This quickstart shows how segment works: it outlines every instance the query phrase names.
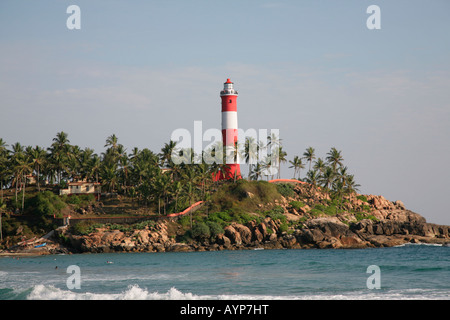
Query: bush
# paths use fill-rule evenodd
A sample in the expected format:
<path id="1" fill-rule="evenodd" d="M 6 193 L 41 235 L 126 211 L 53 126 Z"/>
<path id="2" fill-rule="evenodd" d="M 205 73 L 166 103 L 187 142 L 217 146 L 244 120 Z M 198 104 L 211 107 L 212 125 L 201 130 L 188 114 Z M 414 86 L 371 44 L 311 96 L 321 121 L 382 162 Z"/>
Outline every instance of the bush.
<path id="1" fill-rule="evenodd" d="M 215 237 L 220 234 L 224 233 L 224 229 L 223 228 L 219 223 L 211 221 L 207 221 L 206 224 L 209 228 L 210 234 L 212 237 Z"/>
<path id="2" fill-rule="evenodd" d="M 357 199 L 358 199 L 364 202 L 368 202 L 368 201 L 367 197 L 363 195 L 359 195 L 358 197 L 357 195 Z"/>
<path id="3" fill-rule="evenodd" d="M 61 210 L 65 208 L 66 204 L 62 201 L 60 197 L 54 194 L 50 191 L 46 191 L 39 193 L 34 197 L 29 200 L 31 205 L 31 207 L 35 208 L 35 212 L 40 216 L 49 216 L 54 215 L 58 216 L 61 214 Z"/>
<path id="4" fill-rule="evenodd" d="M 202 222 L 199 222 L 194 224 L 191 233 L 192 231 L 192 236 L 193 238 L 202 239 L 209 238 L 211 234 L 210 229 L 207 224 L 206 224 Z"/>
<path id="5" fill-rule="evenodd" d="M 301 201 L 292 201 L 289 203 L 294 209 L 298 210 L 303 207 L 306 206 L 304 205 L 306 204 Z"/>
<path id="6" fill-rule="evenodd" d="M 75 195 L 71 195 L 66 198 L 66 203 L 71 204 L 77 205 L 81 204 L 81 201 L 79 197 Z"/>
<path id="7" fill-rule="evenodd" d="M 214 222 L 224 227 L 225 226 L 229 224 L 229 222 L 233 221 L 233 219 L 229 214 L 228 212 L 215 212 L 209 214 L 208 221 Z"/>
<path id="8" fill-rule="evenodd" d="M 266 217 L 270 217 L 273 220 L 279 220 L 283 223 L 286 223 L 286 217 L 284 214 L 284 210 L 281 206 L 277 206 L 270 210 L 265 212 L 266 216 Z"/>
<path id="9" fill-rule="evenodd" d="M 82 221 L 78 223 L 71 227 L 71 232 L 77 235 L 87 235 L 91 233 L 95 230 L 95 228 L 102 226 L 101 224 L 97 224 L 93 222 L 87 221 Z"/>
<path id="10" fill-rule="evenodd" d="M 233 210 L 237 208 L 243 209 L 245 211 L 249 212 L 258 210 L 258 204 L 273 203 L 275 199 L 280 199 L 280 195 L 275 184 L 268 183 L 267 181 L 248 181 L 243 179 L 235 183 L 224 183 L 211 197 L 211 211 L 222 211 Z"/>
<path id="11" fill-rule="evenodd" d="M 281 184 L 277 184 L 276 186 L 277 190 L 282 196 L 286 197 L 290 197 L 294 196 L 294 186 L 290 185 L 292 184 L 283 183 Z"/>

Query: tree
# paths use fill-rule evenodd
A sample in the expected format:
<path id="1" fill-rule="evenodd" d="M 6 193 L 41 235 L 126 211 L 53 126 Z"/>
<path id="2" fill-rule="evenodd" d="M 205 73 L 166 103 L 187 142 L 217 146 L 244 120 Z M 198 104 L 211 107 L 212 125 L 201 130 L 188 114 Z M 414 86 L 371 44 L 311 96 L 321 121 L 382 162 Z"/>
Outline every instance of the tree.
<path id="1" fill-rule="evenodd" d="M 175 197 L 175 207 L 174 211 L 175 213 L 178 212 L 178 198 L 180 194 L 181 194 L 183 190 L 183 186 L 181 182 L 179 181 L 175 181 L 177 182 L 172 183 L 171 188 L 171 192 Z"/>
<path id="2" fill-rule="evenodd" d="M 62 131 L 57 133 L 55 138 L 53 138 L 53 142 L 50 148 L 47 149 L 50 151 L 50 160 L 53 164 L 57 173 L 58 178 L 58 182 L 60 184 L 63 172 L 67 167 L 67 161 L 71 154 L 71 146 L 69 145 L 70 141 L 68 139 L 68 134 Z"/>
<path id="3" fill-rule="evenodd" d="M 10 172 L 8 157 L 10 152 L 6 149 L 7 145 L 5 141 L 4 142 L 2 138 L 0 138 L 0 188 L 1 196 L 0 201 L 3 202 L 3 184 L 4 182 L 7 178 Z"/>
<path id="4" fill-rule="evenodd" d="M 11 170 L 13 174 L 13 178 L 12 183 L 15 187 L 15 201 L 17 204 L 17 197 L 19 185 L 21 183 L 22 177 L 20 173 L 18 171 L 18 167 L 17 165 L 20 160 L 20 159 L 24 157 L 24 149 L 20 143 L 16 141 L 16 143 L 12 145 L 12 150 L 10 160 L 10 164 Z"/>
<path id="5" fill-rule="evenodd" d="M 3 241 L 2 230 L 2 216 L 3 212 L 6 208 L 6 204 L 1 201 L 0 202 L 0 241 Z"/>
<path id="6" fill-rule="evenodd" d="M 296 177 L 297 172 L 298 174 L 297 178 L 300 179 L 300 170 L 304 168 L 304 164 L 302 162 L 302 158 L 298 156 L 295 156 L 294 159 L 289 161 L 289 162 L 293 165 L 288 168 L 294 168 L 294 180 Z"/>
<path id="7" fill-rule="evenodd" d="M 197 177 L 195 172 L 192 168 L 191 166 L 188 166 L 183 174 L 183 177 L 187 194 L 188 194 L 189 200 L 189 205 L 190 207 L 193 203 L 193 199 L 195 190 L 195 186 L 197 182 Z M 192 209 L 190 212 L 190 219 L 191 229 L 192 227 Z"/>
<path id="8" fill-rule="evenodd" d="M 257 181 L 262 175 L 264 170 L 263 163 L 262 165 L 259 161 L 254 167 L 253 171 L 252 169 L 251 179 Z"/>
<path id="9" fill-rule="evenodd" d="M 283 150 L 281 145 L 280 144 L 278 151 L 278 178 L 282 177 L 281 176 L 281 163 L 286 163 L 287 159 L 286 160 L 287 153 Z"/>
<path id="10" fill-rule="evenodd" d="M 18 177 L 21 177 L 23 190 L 22 191 L 22 214 L 24 210 L 24 209 L 25 187 L 26 189 L 26 175 L 31 172 L 32 172 L 32 164 L 30 160 L 27 156 L 23 155 L 21 156 L 16 158 L 14 166 Z M 17 200 L 17 194 L 16 196 L 16 202 Z"/>
<path id="11" fill-rule="evenodd" d="M 252 174 L 252 168 L 257 162 L 258 158 L 259 146 L 258 144 L 253 137 L 246 137 L 246 139 L 244 145 L 244 157 L 246 164 L 248 164 L 249 171 L 248 175 L 250 180 Z"/>
<path id="12" fill-rule="evenodd" d="M 341 151 L 339 151 L 334 147 L 332 147 L 330 151 L 327 154 L 326 161 L 327 159 L 328 163 L 332 166 L 334 172 L 336 173 L 338 164 L 340 166 L 342 165 L 342 161 L 344 160 L 342 156 Z"/>
<path id="13" fill-rule="evenodd" d="M 170 178 L 167 174 L 163 173 L 161 173 L 156 179 L 154 185 L 154 190 L 155 192 L 158 196 L 158 210 L 159 214 L 161 214 L 160 209 L 160 201 L 162 197 L 163 201 L 164 214 L 166 214 L 166 204 L 170 186 Z"/>
<path id="14" fill-rule="evenodd" d="M 114 164 L 110 164 L 104 163 L 101 168 L 100 172 L 102 180 L 102 184 L 106 187 L 109 192 L 114 192 L 116 189 L 118 181 L 117 172 L 117 166 Z"/>
<path id="15" fill-rule="evenodd" d="M 309 170 L 306 175 L 305 181 L 306 180 L 310 185 L 309 192 L 310 190 L 311 197 L 313 196 L 316 190 L 316 187 L 319 180 L 319 175 L 317 171 L 318 170 Z"/>
<path id="16" fill-rule="evenodd" d="M 174 152 L 177 143 L 171 140 L 170 139 L 169 143 L 165 143 L 164 147 L 161 150 L 160 156 L 161 164 L 162 166 L 171 167 L 172 165 L 172 159 L 171 161 L 172 153 Z"/>
<path id="17" fill-rule="evenodd" d="M 320 176 L 319 181 L 325 189 L 328 195 L 329 189 L 335 177 L 335 173 L 334 173 L 332 168 L 330 167 L 326 167 Z"/>
<path id="18" fill-rule="evenodd" d="M 108 136 L 106 140 L 106 143 L 104 147 L 106 147 L 110 148 L 114 150 L 117 150 L 118 144 L 118 139 L 116 135 L 115 134 L 111 134 L 113 135 Z"/>
<path id="19" fill-rule="evenodd" d="M 97 184 L 99 179 L 98 179 L 102 164 L 101 161 L 100 157 L 96 154 L 95 154 L 90 158 L 88 167 L 89 169 L 89 175 L 90 177 L 94 177 L 95 175 L 95 180 Z"/>
<path id="20" fill-rule="evenodd" d="M 311 166 L 312 160 L 314 160 L 316 158 L 315 155 L 315 149 L 312 147 L 308 147 L 304 153 L 303 154 L 304 158 L 308 161 L 309 161 L 309 170 L 311 170 Z"/>
<path id="21" fill-rule="evenodd" d="M 47 154 L 45 150 L 38 146 L 37 145 L 34 149 L 30 147 L 27 151 L 29 157 L 34 170 L 36 173 L 36 179 L 38 191 L 40 191 L 40 170 L 45 163 L 47 158 Z"/>
<path id="22" fill-rule="evenodd" d="M 324 162 L 322 158 L 318 158 L 315 162 L 313 168 L 318 171 L 322 173 L 323 173 L 326 167 L 326 163 Z"/>

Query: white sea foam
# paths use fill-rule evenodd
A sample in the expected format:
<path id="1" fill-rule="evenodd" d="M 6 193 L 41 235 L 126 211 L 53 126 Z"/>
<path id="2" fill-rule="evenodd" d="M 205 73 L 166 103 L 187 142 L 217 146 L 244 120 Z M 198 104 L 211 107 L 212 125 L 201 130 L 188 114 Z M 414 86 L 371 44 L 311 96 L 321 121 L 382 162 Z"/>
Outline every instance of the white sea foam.
<path id="1" fill-rule="evenodd" d="M 26 298 L 30 300 L 393 300 L 416 299 L 450 299 L 449 292 L 445 290 L 441 291 L 432 289 L 413 289 L 382 291 L 371 291 L 367 290 L 345 293 L 306 294 L 297 296 L 237 294 L 233 295 L 197 295 L 189 292 L 184 293 L 173 287 L 166 292 L 162 293 L 158 292 L 151 292 L 136 285 L 130 285 L 125 291 L 118 293 L 93 293 L 87 292 L 81 293 L 74 291 L 60 289 L 50 285 L 35 285 Z"/>
<path id="2" fill-rule="evenodd" d="M 31 292 L 26 298 L 30 300 L 189 300 L 208 299 L 213 297 L 202 296 L 198 296 L 191 293 L 183 293 L 173 287 L 165 293 L 154 292 L 150 292 L 146 289 L 141 288 L 137 285 L 130 285 L 125 291 L 118 293 L 101 293 L 79 292 L 67 290 L 63 290 L 50 285 L 35 285 Z"/>
<path id="3" fill-rule="evenodd" d="M 406 244 L 402 244 L 394 246 L 394 247 L 398 247 L 413 246 L 431 246 L 440 247 L 444 246 L 442 244 L 430 243 L 404 243 Z"/>

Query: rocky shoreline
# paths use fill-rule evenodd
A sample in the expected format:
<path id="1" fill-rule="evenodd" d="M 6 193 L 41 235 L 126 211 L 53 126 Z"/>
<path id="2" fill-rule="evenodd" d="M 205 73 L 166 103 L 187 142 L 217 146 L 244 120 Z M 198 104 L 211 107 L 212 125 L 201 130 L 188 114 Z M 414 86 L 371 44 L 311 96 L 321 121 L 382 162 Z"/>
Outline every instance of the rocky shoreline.
<path id="1" fill-rule="evenodd" d="M 258 224 L 251 222 L 246 225 L 234 223 L 226 227 L 224 233 L 218 235 L 214 240 L 208 239 L 186 243 L 178 242 L 168 234 L 168 221 L 158 223 L 154 230 L 143 229 L 128 233 L 117 230 L 100 229 L 86 236 L 72 235 L 62 228 L 56 235 L 60 238 L 64 236 L 70 252 L 83 253 L 130 252 L 167 252 L 200 251 L 255 249 L 275 249 L 346 248 L 359 248 L 390 247 L 410 243 L 421 243 L 444 244 L 449 242 L 450 227 L 426 223 L 424 218 L 417 214 L 410 211 L 403 211 L 398 220 L 387 219 L 377 222 L 366 219 L 350 225 L 344 223 L 336 217 L 311 219 L 305 222 L 305 227 L 291 232 L 279 232 L 280 221 L 269 218 Z"/>
<path id="2" fill-rule="evenodd" d="M 450 226 L 427 223 L 424 217 L 405 208 L 401 201 L 392 202 L 381 196 L 368 195 L 366 203 L 370 204 L 370 218 L 358 219 L 354 215 L 346 212 L 331 216 L 323 216 L 315 217 L 307 214 L 308 208 L 293 208 L 289 204 L 292 199 L 284 199 L 277 204 L 285 210 L 284 215 L 296 227 L 284 228 L 282 221 L 268 216 L 258 222 L 256 219 L 245 224 L 233 222 L 224 228 L 224 232 L 207 238 L 187 240 L 181 237 L 185 231 L 177 221 L 177 218 L 160 220 L 154 225 L 131 231 L 114 230 L 107 227 L 100 227 L 86 235 L 71 234 L 71 229 L 66 227 L 56 229 L 44 247 L 19 250 L 13 252 L 21 254 L 90 253 L 126 252 L 180 252 L 255 249 L 336 249 L 389 247 L 412 243 L 423 243 L 447 245 L 450 241 Z M 348 206 L 361 206 L 361 200 L 354 198 Z"/>

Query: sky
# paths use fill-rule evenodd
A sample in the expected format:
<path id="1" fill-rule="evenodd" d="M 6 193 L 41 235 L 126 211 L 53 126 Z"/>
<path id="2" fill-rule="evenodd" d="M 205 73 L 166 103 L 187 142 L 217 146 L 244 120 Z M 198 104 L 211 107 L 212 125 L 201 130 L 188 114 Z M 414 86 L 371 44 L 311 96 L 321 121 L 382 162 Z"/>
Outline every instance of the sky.
<path id="1" fill-rule="evenodd" d="M 129 152 L 133 147 L 146 148 L 158 153 L 176 129 L 183 128 L 193 132 L 194 121 L 202 121 L 203 130 L 221 127 L 220 89 L 229 77 L 238 91 L 238 124 L 241 129 L 278 129 L 288 160 L 301 156 L 308 146 L 315 147 L 317 157 L 324 158 L 332 146 L 342 151 L 344 163 L 360 185 L 359 193 L 381 195 L 392 201 L 402 200 L 407 208 L 424 216 L 428 222 L 450 225 L 450 215 L 448 202 L 450 150 L 450 25 L 448 18 L 450 4 L 447 0 L 419 1 L 350 0 L 238 1 L 195 0 L 135 1 L 114 0 L 78 1 L 49 1 L 1 0 L 0 5 L 0 137 L 10 146 L 16 142 L 26 145 L 48 147 L 58 131 L 66 131 L 71 144 L 92 148 L 99 154 L 103 152 L 106 138 L 114 133 Z M 69 29 L 66 22 L 72 15 L 65 10 L 74 3 L 80 7 L 80 29 Z M 371 14 L 366 11 L 371 4 L 380 7 L 380 29 L 369 29 L 366 23 Z M 288 163 L 281 166 L 281 177 L 290 179 L 294 172 Z"/>

